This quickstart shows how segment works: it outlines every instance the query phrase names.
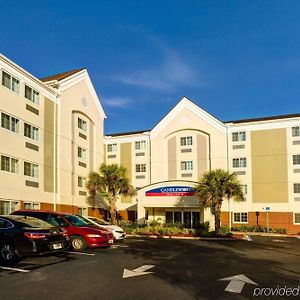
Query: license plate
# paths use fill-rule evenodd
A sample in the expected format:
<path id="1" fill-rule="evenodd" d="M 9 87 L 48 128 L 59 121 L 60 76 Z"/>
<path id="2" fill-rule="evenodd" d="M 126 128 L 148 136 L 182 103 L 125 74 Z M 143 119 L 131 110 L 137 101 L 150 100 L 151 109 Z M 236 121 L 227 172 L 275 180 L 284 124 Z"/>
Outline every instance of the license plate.
<path id="1" fill-rule="evenodd" d="M 113 244 L 113 239 L 110 239 L 108 242 L 108 243 Z"/>
<path id="2" fill-rule="evenodd" d="M 62 244 L 58 243 L 59 244 L 55 244 L 51 245 L 53 246 L 53 249 L 61 249 L 62 248 Z"/>

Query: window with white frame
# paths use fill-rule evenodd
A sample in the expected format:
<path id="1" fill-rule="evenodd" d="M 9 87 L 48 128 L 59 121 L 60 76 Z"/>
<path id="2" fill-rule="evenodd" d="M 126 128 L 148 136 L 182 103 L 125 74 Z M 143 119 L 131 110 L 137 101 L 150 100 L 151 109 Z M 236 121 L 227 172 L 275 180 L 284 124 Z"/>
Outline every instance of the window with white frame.
<path id="1" fill-rule="evenodd" d="M 117 144 L 115 143 L 113 144 L 108 144 L 107 147 L 107 152 L 116 152 L 117 150 Z"/>
<path id="2" fill-rule="evenodd" d="M 294 223 L 296 224 L 300 224 L 300 213 L 295 213 L 294 216 Z"/>
<path id="3" fill-rule="evenodd" d="M 294 189 L 293 187 L 294 193 L 300 193 L 300 183 L 294 183 L 294 187 L 293 185 Z"/>
<path id="4" fill-rule="evenodd" d="M 292 137 L 299 137 L 300 135 L 300 127 L 298 126 L 294 126 L 296 127 L 292 127 Z"/>
<path id="5" fill-rule="evenodd" d="M 19 79 L 16 78 L 12 76 L 4 71 L 2 71 L 2 85 L 13 91 L 17 93 L 19 93 L 20 87 L 20 83 Z"/>
<path id="6" fill-rule="evenodd" d="M 185 137 L 181 137 L 180 140 L 180 145 L 183 146 L 188 146 L 193 144 L 193 141 L 192 136 L 187 136 Z"/>
<path id="7" fill-rule="evenodd" d="M 35 104 L 37 105 L 39 104 L 39 100 L 40 96 L 39 92 L 38 92 L 30 87 L 26 85 L 25 86 L 25 98 L 29 100 Z"/>
<path id="8" fill-rule="evenodd" d="M 0 215 L 7 215 L 16 210 L 20 209 L 20 202 L 18 201 L 14 201 L 0 200 Z"/>
<path id="9" fill-rule="evenodd" d="M 146 142 L 144 141 L 136 141 L 135 144 L 135 149 L 138 150 L 144 150 L 146 147 Z"/>
<path id="10" fill-rule="evenodd" d="M 293 155 L 293 165 L 299 165 L 300 163 L 300 154 L 296 154 L 298 155 Z"/>
<path id="11" fill-rule="evenodd" d="M 82 216 L 86 216 L 87 218 L 88 214 L 88 208 L 86 207 L 79 207 L 78 210 L 78 215 Z"/>
<path id="12" fill-rule="evenodd" d="M 193 161 L 189 160 L 190 161 L 181 161 L 181 170 L 186 171 L 187 171 L 193 170 Z"/>
<path id="13" fill-rule="evenodd" d="M 146 172 L 146 164 L 136 164 L 136 173 Z"/>
<path id="14" fill-rule="evenodd" d="M 39 210 L 40 208 L 40 204 L 36 202 L 24 202 L 24 209 L 29 210 Z"/>
<path id="15" fill-rule="evenodd" d="M 37 141 L 39 140 L 39 128 L 36 127 L 27 123 L 24 123 L 24 136 L 34 140 Z"/>
<path id="16" fill-rule="evenodd" d="M 1 171 L 4 171 L 18 174 L 19 172 L 19 160 L 17 159 L 2 155 L 1 156 Z"/>
<path id="17" fill-rule="evenodd" d="M 243 168 L 247 166 L 247 159 L 245 158 L 235 158 L 232 160 L 232 164 L 233 168 Z"/>
<path id="18" fill-rule="evenodd" d="M 87 150 L 81 147 L 78 147 L 78 156 L 81 160 L 86 161 L 86 156 Z"/>
<path id="19" fill-rule="evenodd" d="M 242 189 L 244 195 L 247 195 L 248 189 L 247 190 L 247 185 L 241 185 Z"/>
<path id="20" fill-rule="evenodd" d="M 237 212 L 239 213 L 234 213 L 234 222 L 237 223 L 248 223 L 248 213 L 246 212 Z"/>
<path id="21" fill-rule="evenodd" d="M 245 141 L 246 139 L 246 132 L 244 131 L 240 131 L 242 132 L 233 132 L 232 135 L 232 140 L 233 142 L 240 141 Z"/>
<path id="22" fill-rule="evenodd" d="M 82 187 L 80 188 L 85 187 L 86 178 L 84 177 L 78 176 L 78 187 Z"/>
<path id="23" fill-rule="evenodd" d="M 15 133 L 19 133 L 19 119 L 18 119 L 7 114 L 2 112 L 1 115 L 1 127 L 11 131 Z"/>
<path id="24" fill-rule="evenodd" d="M 87 131 L 87 122 L 84 120 L 78 117 L 78 128 L 85 132 Z"/>
<path id="25" fill-rule="evenodd" d="M 28 162 L 25 161 L 24 164 L 24 175 L 27 176 L 35 178 L 38 178 L 39 176 L 39 166 L 36 164 L 35 164 Z"/>

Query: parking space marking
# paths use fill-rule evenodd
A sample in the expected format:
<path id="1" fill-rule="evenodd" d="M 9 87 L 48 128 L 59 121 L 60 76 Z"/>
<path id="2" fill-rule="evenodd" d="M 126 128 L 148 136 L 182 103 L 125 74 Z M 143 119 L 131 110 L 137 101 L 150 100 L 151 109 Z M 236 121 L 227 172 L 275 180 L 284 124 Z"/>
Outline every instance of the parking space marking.
<path id="1" fill-rule="evenodd" d="M 126 248 L 130 247 L 127 245 L 113 245 L 109 247 L 111 248 L 110 249 Z"/>
<path id="2" fill-rule="evenodd" d="M 30 270 L 22 269 L 17 268 L 5 267 L 0 266 L 1 269 L 6 270 L 20 272 L 26 273 L 30 272 Z"/>
<path id="3" fill-rule="evenodd" d="M 95 254 L 93 253 L 80 252 L 66 251 L 66 253 L 76 254 L 83 255 L 91 256 L 95 256 Z"/>

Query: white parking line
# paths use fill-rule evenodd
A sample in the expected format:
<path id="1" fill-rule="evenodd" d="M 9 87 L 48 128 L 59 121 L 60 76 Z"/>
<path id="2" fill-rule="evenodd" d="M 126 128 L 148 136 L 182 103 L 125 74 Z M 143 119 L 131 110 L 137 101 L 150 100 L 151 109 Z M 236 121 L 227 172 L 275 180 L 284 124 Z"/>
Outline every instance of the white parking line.
<path id="1" fill-rule="evenodd" d="M 91 256 L 95 256 L 95 254 L 93 253 L 77 252 L 67 251 L 64 252 L 74 254 L 84 255 Z"/>
<path id="2" fill-rule="evenodd" d="M 1 269 L 6 270 L 14 271 L 26 273 L 31 271 L 30 270 L 22 269 L 17 268 L 5 267 L 0 266 Z"/>

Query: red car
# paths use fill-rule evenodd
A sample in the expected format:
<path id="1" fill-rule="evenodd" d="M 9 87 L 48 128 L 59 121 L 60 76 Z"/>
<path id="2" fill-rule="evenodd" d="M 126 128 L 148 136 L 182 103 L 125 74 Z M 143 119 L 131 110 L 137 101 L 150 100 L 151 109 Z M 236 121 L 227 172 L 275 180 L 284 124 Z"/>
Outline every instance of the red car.
<path id="1" fill-rule="evenodd" d="M 10 214 L 15 215 L 22 215 L 34 217 L 40 219 L 49 223 L 55 226 L 59 226 L 66 230 L 69 237 L 70 237 L 72 249 L 75 251 L 84 251 L 87 247 L 91 248 L 100 247 L 109 247 L 113 242 L 113 236 L 111 232 L 104 230 L 98 228 L 91 225 L 79 216 L 74 215 L 66 213 L 61 213 L 49 211 L 33 210 L 18 210 Z"/>

